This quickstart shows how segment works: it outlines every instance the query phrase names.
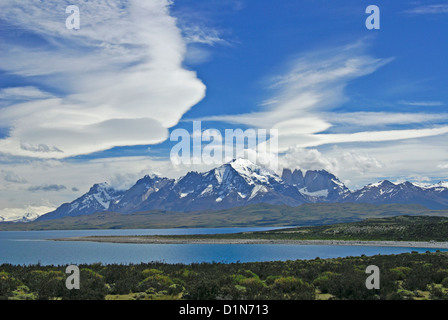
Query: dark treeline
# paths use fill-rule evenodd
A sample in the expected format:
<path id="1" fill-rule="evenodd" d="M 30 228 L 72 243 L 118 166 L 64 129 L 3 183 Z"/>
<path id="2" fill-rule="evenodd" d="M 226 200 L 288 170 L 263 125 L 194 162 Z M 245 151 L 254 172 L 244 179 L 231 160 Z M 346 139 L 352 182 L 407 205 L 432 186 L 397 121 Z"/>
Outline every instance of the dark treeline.
<path id="1" fill-rule="evenodd" d="M 326 259 L 243 263 L 204 263 L 187 265 L 183 264 L 148 263 L 125 265 L 105 265 L 101 264 L 79 265 L 80 270 L 81 288 L 77 290 L 68 290 L 65 286 L 66 277 L 65 266 L 43 266 L 39 265 L 17 266 L 4 264 L 0 266 L 0 298 L 5 299 L 92 299 L 96 300 L 109 299 L 185 299 L 189 300 L 242 299 L 252 300 L 259 299 L 273 300 L 302 299 L 306 300 L 323 299 L 348 299 L 355 300 L 378 299 L 392 300 L 411 299 L 448 299 L 448 254 L 439 252 L 422 254 L 414 252 L 395 255 L 384 255 Z M 377 265 L 380 270 L 380 289 L 367 289 L 365 284 L 368 276 L 365 272 L 368 265 Z"/>

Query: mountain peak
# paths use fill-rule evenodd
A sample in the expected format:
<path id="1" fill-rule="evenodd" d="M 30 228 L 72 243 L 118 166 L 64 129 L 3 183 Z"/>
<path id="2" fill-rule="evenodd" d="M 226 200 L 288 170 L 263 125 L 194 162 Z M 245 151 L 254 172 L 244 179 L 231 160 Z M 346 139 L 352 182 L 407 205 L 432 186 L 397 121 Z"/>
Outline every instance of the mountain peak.
<path id="1" fill-rule="evenodd" d="M 285 181 L 285 183 L 292 185 L 296 185 L 301 186 L 304 184 L 304 176 L 301 170 L 300 169 L 296 169 L 293 171 L 290 170 L 292 169 L 284 168 L 282 172 L 281 178 Z"/>
<path id="2" fill-rule="evenodd" d="M 103 183 L 98 183 L 93 185 L 90 189 L 88 193 L 90 194 L 95 193 L 101 192 L 102 191 L 106 189 L 111 189 L 112 187 L 106 182 L 101 182 Z"/>
<path id="3" fill-rule="evenodd" d="M 148 174 L 143 177 L 144 178 L 139 179 L 136 183 L 137 185 L 143 183 L 150 183 L 154 181 L 157 181 L 162 179 L 161 177 L 155 174 L 152 174 L 148 175 Z"/>
<path id="4" fill-rule="evenodd" d="M 387 203 L 417 203 L 433 208 L 448 208 L 448 181 L 424 187 L 408 182 L 397 184 L 384 180 L 369 185 L 352 193 L 337 177 L 325 170 L 316 170 L 284 169 L 281 178 L 271 170 L 243 158 L 237 158 L 207 172 L 191 171 L 176 180 L 154 175 L 146 175 L 127 191 L 116 190 L 106 182 L 95 184 L 89 192 L 72 202 L 64 204 L 56 210 L 41 217 L 41 220 L 89 214 L 96 212 L 110 211 L 128 213 L 157 209 L 177 211 L 198 211 L 234 207 L 257 203 L 281 204 L 295 206 L 305 203 L 328 202 L 346 202 L 382 204 Z"/>
<path id="5" fill-rule="evenodd" d="M 242 170 L 252 169 L 252 170 L 261 168 L 261 167 L 249 160 L 244 158 L 237 158 L 239 159 L 234 159 L 231 161 L 227 162 L 224 166 L 229 165 L 237 171 Z"/>
<path id="6" fill-rule="evenodd" d="M 256 164 L 249 160 L 242 158 L 232 160 L 232 161 L 227 164 L 232 168 L 242 177 L 250 184 L 252 184 L 251 181 L 257 183 L 266 183 L 270 180 L 274 180 L 277 182 L 283 182 L 279 176 L 278 177 L 276 173 L 269 169 Z"/>
<path id="7" fill-rule="evenodd" d="M 396 185 L 388 180 L 382 180 L 378 181 L 379 182 L 369 184 L 367 187 L 372 187 L 389 186 L 396 186 Z"/>
<path id="8" fill-rule="evenodd" d="M 304 175 L 301 170 L 296 169 L 293 171 L 287 168 L 283 169 L 282 178 L 284 182 L 297 188 L 300 192 L 308 197 L 312 202 L 321 201 L 328 201 L 332 202 L 341 200 L 349 194 L 350 190 L 336 176 L 325 170 L 307 170 Z"/>
<path id="9" fill-rule="evenodd" d="M 448 181 L 441 181 L 439 182 L 434 186 L 445 188 L 447 188 L 448 190 Z"/>
<path id="10" fill-rule="evenodd" d="M 254 163 L 248 159 L 244 158 L 235 158 L 228 162 L 230 164 L 234 164 L 247 166 L 254 165 Z"/>

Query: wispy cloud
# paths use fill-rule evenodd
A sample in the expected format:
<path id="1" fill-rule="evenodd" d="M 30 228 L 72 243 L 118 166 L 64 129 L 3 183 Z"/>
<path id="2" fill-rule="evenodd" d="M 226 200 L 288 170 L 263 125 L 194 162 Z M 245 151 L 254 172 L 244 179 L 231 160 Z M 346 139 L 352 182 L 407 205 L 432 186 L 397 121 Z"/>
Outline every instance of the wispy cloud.
<path id="1" fill-rule="evenodd" d="M 260 105 L 260 111 L 251 113 L 208 117 L 206 119 L 264 128 L 277 128 L 279 134 L 280 166 L 292 168 L 313 169 L 325 169 L 341 176 L 353 187 L 360 186 L 380 177 L 388 177 L 400 175 L 407 178 L 410 172 L 422 171 L 429 176 L 437 176 L 441 168 L 435 168 L 434 161 L 445 160 L 446 152 L 437 147 L 448 135 L 448 113 L 411 112 L 381 111 L 360 112 L 354 111 L 339 111 L 338 106 L 353 104 L 344 89 L 351 82 L 376 72 L 394 60 L 390 58 L 376 58 L 366 54 L 367 47 L 362 41 L 355 44 L 304 54 L 289 63 L 282 74 L 271 78 L 270 87 L 274 93 Z M 403 105 L 434 106 L 442 105 L 442 101 L 400 101 Z M 422 151 L 430 153 L 430 149 L 439 150 L 433 152 L 430 157 L 412 154 Z M 416 159 L 420 159 L 411 165 L 405 159 Z"/>
<path id="2" fill-rule="evenodd" d="M 316 147 L 325 145 L 346 143 L 379 142 L 420 138 L 448 133 L 446 123 L 448 119 L 448 113 L 433 114 L 429 113 L 369 112 L 345 112 L 333 111 L 339 106 L 349 101 L 350 97 L 346 96 L 344 89 L 350 82 L 374 72 L 392 61 L 392 58 L 375 58 L 365 54 L 366 46 L 363 41 L 353 44 L 304 54 L 290 63 L 285 73 L 272 78 L 270 87 L 277 93 L 260 106 L 265 110 L 248 114 L 243 114 L 208 117 L 207 120 L 218 120 L 258 127 L 279 129 L 279 149 L 284 152 L 292 147 L 304 148 Z M 401 101 L 401 104 L 434 106 L 442 104 L 438 101 Z M 410 127 L 402 128 L 403 125 L 414 125 L 419 127 L 414 128 Z"/>
<path id="3" fill-rule="evenodd" d="M 448 134 L 448 126 L 441 126 L 441 127 L 421 129 L 386 130 L 382 131 L 368 131 L 351 133 L 343 134 L 345 133 L 337 134 L 323 134 L 315 135 L 316 140 L 305 143 L 304 146 L 311 147 L 327 144 L 334 144 L 356 142 L 378 142 L 413 139 L 426 137 L 443 135 Z"/>
<path id="4" fill-rule="evenodd" d="M 322 117 L 334 124 L 346 125 L 348 124 L 352 126 L 363 127 L 363 128 L 375 126 L 376 127 L 386 125 L 406 125 L 411 124 L 434 123 L 446 122 L 448 119 L 448 113 L 425 113 L 419 112 L 419 113 L 379 112 L 349 112 L 333 113 L 322 114 Z"/>
<path id="5" fill-rule="evenodd" d="M 5 182 L 15 183 L 22 184 L 27 183 L 27 181 L 26 179 L 21 177 L 11 170 L 0 170 L 0 174 Z"/>
<path id="6" fill-rule="evenodd" d="M 35 192 L 39 191 L 50 192 L 56 192 L 68 189 L 64 185 L 50 184 L 51 185 L 46 185 L 32 186 L 28 188 L 28 191 Z"/>
<path id="7" fill-rule="evenodd" d="M 0 89 L 0 99 L 7 100 L 17 101 L 18 100 L 29 100 L 44 99 L 52 97 L 52 95 L 37 88 L 32 86 L 27 86 L 25 87 L 12 87 Z"/>
<path id="8" fill-rule="evenodd" d="M 432 5 L 429 5 L 419 6 L 405 11 L 405 13 L 418 15 L 423 14 L 441 14 L 448 13 L 448 4 L 436 4 Z"/>
<path id="9" fill-rule="evenodd" d="M 402 105 L 417 106 L 440 106 L 444 105 L 444 103 L 440 101 L 402 101 L 404 100 L 397 102 Z"/>
<path id="10" fill-rule="evenodd" d="M 128 189 L 139 179 L 148 174 L 155 174 L 172 178 L 177 178 L 192 170 L 201 171 L 210 170 L 214 165 L 182 166 L 176 166 L 167 158 L 161 158 L 145 156 L 121 157 L 97 158 L 88 160 L 70 161 L 65 160 L 10 157 L 11 163 L 2 161 L 1 166 L 3 173 L 0 177 L 5 177 L 8 171 L 18 173 L 15 177 L 11 175 L 10 177 L 16 180 L 26 178 L 27 184 L 19 183 L 0 183 L 0 208 L 23 207 L 25 199 L 27 204 L 41 204 L 43 199 L 49 201 L 56 206 L 72 201 L 76 196 L 87 192 L 94 183 L 107 182 L 112 186 L 118 189 Z M 31 191 L 27 190 L 31 185 Z"/>
<path id="11" fill-rule="evenodd" d="M 446 180 L 446 174 L 448 154 L 448 149 L 439 147 L 446 142 L 446 135 L 436 135 L 413 139 L 384 141 L 380 143 L 366 143 L 362 142 L 304 148 L 294 147 L 289 149 L 279 160 L 279 167 L 310 169 L 325 169 L 335 174 L 340 178 L 353 190 L 362 187 L 367 184 L 384 179 L 395 179 L 399 176 L 402 181 L 418 181 L 417 177 L 431 177 L 432 182 Z"/>
<path id="12" fill-rule="evenodd" d="M 182 28 L 184 35 L 185 40 L 189 43 L 196 43 L 210 45 L 212 46 L 216 44 L 227 44 L 228 42 L 223 39 L 219 31 L 215 29 L 211 28 L 201 27 L 197 25 L 191 26 L 186 26 Z"/>
<path id="13" fill-rule="evenodd" d="M 257 127 L 279 129 L 279 145 L 281 149 L 285 150 L 293 146 L 301 147 L 318 143 L 324 143 L 324 136 L 319 134 L 333 127 L 332 110 L 348 100 L 344 90 L 348 83 L 353 80 L 371 74 L 381 67 L 391 62 L 392 58 L 378 59 L 365 54 L 365 44 L 362 40 L 352 44 L 306 53 L 293 60 L 288 64 L 284 73 L 271 78 L 270 87 L 274 94 L 261 105 L 264 110 L 247 114 L 242 114 L 210 117 L 206 119 L 226 121 Z M 354 121 L 358 118 L 365 122 L 370 117 L 380 118 L 377 114 L 347 114 L 347 119 Z M 341 119 L 336 112 L 335 117 Z"/>
<path id="14" fill-rule="evenodd" d="M 63 158 L 107 149 L 116 146 L 136 145 L 160 143 L 168 137 L 168 128 L 176 125 L 183 115 L 205 96 L 205 86 L 192 71 L 185 69 L 182 65 L 186 52 L 186 42 L 169 11 L 171 2 L 167 0 L 96 1 L 79 3 L 81 22 L 81 30 L 68 30 L 65 26 L 65 7 L 74 3 L 67 1 L 47 1 L 45 5 L 31 0 L 17 1 L 7 0 L 0 3 L 0 18 L 15 26 L 46 40 L 32 46 L 19 39 L 1 38 L 0 68 L 10 73 L 24 77 L 39 77 L 39 83 L 54 89 L 55 97 L 46 97 L 39 85 L 18 89 L 5 88 L 1 91 L 4 98 L 22 95 L 40 99 L 14 104 L 0 110 L 0 126 L 10 128 L 9 137 L 0 140 L 0 152 L 35 157 Z M 212 41 L 213 37 L 204 35 L 195 41 Z"/>
<path id="15" fill-rule="evenodd" d="M 384 165 L 381 161 L 365 152 L 361 152 L 349 149 L 345 150 L 339 150 L 336 152 L 323 153 L 317 149 L 313 148 L 308 148 L 292 147 L 286 152 L 284 156 L 280 158 L 280 166 L 284 168 L 299 168 L 303 170 L 319 170 L 324 169 L 334 174 L 342 174 L 346 176 L 345 172 L 350 171 L 351 176 L 363 175 L 372 170 L 377 170 L 383 168 Z M 359 180 L 355 178 L 354 181 Z"/>

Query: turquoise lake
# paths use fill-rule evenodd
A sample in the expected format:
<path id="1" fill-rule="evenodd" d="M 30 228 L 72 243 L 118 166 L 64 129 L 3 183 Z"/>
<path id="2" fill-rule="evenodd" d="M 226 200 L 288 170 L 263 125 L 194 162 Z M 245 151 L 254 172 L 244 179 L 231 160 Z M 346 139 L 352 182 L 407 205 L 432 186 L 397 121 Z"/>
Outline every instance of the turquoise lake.
<path id="1" fill-rule="evenodd" d="M 273 228 L 208 228 L 203 229 L 149 229 L 127 230 L 84 230 L 40 231 L 0 231 L 0 264 L 28 265 L 40 263 L 42 265 L 60 265 L 89 263 L 118 264 L 135 264 L 155 261 L 167 263 L 184 263 L 219 262 L 223 263 L 305 259 L 324 258 L 330 258 L 365 255 L 369 256 L 380 254 L 387 255 L 415 251 L 419 252 L 434 251 L 438 249 L 362 246 L 297 245 L 275 244 L 128 244 L 62 241 L 52 241 L 47 239 L 79 236 L 98 235 L 149 235 L 233 233 L 238 232 L 268 230 Z"/>

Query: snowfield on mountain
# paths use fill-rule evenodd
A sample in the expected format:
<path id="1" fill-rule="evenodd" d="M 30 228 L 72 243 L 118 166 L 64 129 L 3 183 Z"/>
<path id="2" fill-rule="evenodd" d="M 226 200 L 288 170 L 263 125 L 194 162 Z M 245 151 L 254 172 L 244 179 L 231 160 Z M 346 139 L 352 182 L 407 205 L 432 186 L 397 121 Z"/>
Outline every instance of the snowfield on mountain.
<path id="1" fill-rule="evenodd" d="M 409 182 L 395 184 L 386 180 L 371 184 L 352 192 L 334 175 L 324 170 L 309 170 L 304 173 L 300 170 L 284 169 L 281 176 L 270 170 L 244 159 L 235 159 L 209 171 L 201 173 L 192 171 L 177 179 L 171 179 L 154 175 L 148 175 L 139 180 L 128 190 L 117 190 L 105 183 L 95 184 L 87 193 L 70 203 L 65 203 L 54 211 L 41 216 L 36 220 L 47 220 L 70 216 L 87 215 L 98 212 L 110 211 L 124 214 L 158 209 L 163 210 L 183 212 L 195 211 L 216 210 L 261 203 L 296 206 L 306 203 L 342 203 L 346 202 L 378 204 L 419 204 L 431 209 L 448 209 L 448 182 L 443 182 L 433 185 L 414 184 Z"/>

